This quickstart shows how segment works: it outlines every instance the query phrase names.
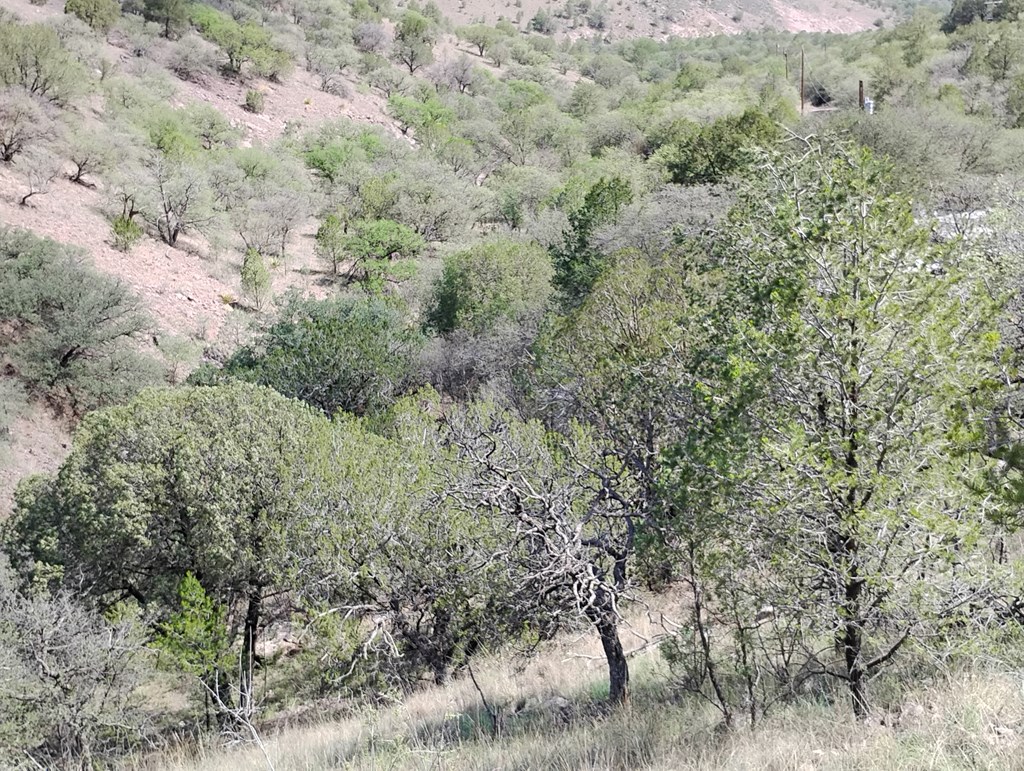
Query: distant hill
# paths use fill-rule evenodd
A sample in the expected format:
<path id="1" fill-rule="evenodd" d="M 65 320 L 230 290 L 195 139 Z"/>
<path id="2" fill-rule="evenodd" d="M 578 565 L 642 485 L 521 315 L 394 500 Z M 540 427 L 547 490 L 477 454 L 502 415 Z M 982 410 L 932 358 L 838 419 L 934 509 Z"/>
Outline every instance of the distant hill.
<path id="1" fill-rule="evenodd" d="M 502 18 L 525 23 L 541 12 L 551 15 L 558 36 L 574 38 L 602 34 L 614 40 L 639 37 L 665 38 L 670 36 L 693 37 L 766 29 L 795 32 L 818 32 L 851 33 L 882 25 L 895 15 L 892 6 L 879 7 L 852 0 L 498 0 L 436 0 L 441 11 L 458 25 L 479 21 L 492 24 Z"/>

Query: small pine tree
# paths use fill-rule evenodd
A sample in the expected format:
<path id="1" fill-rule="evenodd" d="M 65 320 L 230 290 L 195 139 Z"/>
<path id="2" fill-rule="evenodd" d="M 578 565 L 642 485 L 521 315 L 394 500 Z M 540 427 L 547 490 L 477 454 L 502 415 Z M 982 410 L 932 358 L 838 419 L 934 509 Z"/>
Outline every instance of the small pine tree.
<path id="1" fill-rule="evenodd" d="M 131 218 L 119 214 L 112 222 L 111 228 L 114 245 L 117 250 L 124 252 L 130 252 L 133 247 L 141 240 L 144 234 L 142 227 Z"/>
<path id="2" fill-rule="evenodd" d="M 270 295 L 271 283 L 270 273 L 260 252 L 255 249 L 246 250 L 241 269 L 241 287 L 244 294 L 250 299 L 257 310 L 261 310 Z"/>
<path id="3" fill-rule="evenodd" d="M 188 572 L 179 584 L 178 592 L 180 609 L 163 624 L 153 643 L 154 647 L 169 656 L 175 669 L 197 677 L 202 684 L 208 722 L 211 693 L 216 695 L 221 710 L 229 701 L 226 672 L 228 640 L 225 606 L 215 605 L 193 573 Z"/>
<path id="4" fill-rule="evenodd" d="M 255 114 L 259 114 L 263 112 L 265 103 L 265 99 L 263 93 L 255 89 L 248 89 L 245 95 L 244 109 Z"/>
<path id="5" fill-rule="evenodd" d="M 346 238 L 345 227 L 340 217 L 334 214 L 329 214 L 317 230 L 315 241 L 315 251 L 318 256 L 330 265 L 334 275 L 338 274 L 339 265 L 343 261 L 346 254 Z"/>

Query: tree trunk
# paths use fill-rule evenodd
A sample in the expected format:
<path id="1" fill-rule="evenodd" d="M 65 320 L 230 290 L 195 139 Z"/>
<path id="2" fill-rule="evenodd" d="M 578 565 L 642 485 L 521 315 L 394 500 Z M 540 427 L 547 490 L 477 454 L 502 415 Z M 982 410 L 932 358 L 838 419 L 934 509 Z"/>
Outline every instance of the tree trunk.
<path id="1" fill-rule="evenodd" d="M 250 595 L 245 619 L 241 665 L 239 695 L 239 706 L 242 714 L 247 720 L 252 716 L 254 709 L 253 691 L 254 687 L 255 652 L 262 606 L 261 588 L 254 588 Z"/>
<path id="2" fill-rule="evenodd" d="M 629 701 L 629 675 L 628 664 L 618 632 L 616 615 L 612 612 L 604 611 L 597 616 L 594 623 L 600 636 L 603 649 L 607 660 L 609 673 L 609 702 L 614 705 L 626 705 Z"/>
<path id="3" fill-rule="evenodd" d="M 859 720 L 866 718 L 869 712 L 866 690 L 866 673 L 863 663 L 863 631 L 861 627 L 860 608 L 860 595 L 863 584 L 854 572 L 846 587 L 846 601 L 843 606 L 847 615 L 843 623 L 842 645 L 850 694 L 855 717 Z"/>

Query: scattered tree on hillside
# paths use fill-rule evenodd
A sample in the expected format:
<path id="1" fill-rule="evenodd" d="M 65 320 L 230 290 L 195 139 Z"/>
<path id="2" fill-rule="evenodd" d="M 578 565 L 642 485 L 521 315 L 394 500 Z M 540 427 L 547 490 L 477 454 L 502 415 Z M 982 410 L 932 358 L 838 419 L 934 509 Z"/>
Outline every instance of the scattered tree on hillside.
<path id="1" fill-rule="evenodd" d="M 14 336 L 7 338 L 7 352 L 17 373 L 36 392 L 80 414 L 91 408 L 125 399 L 156 378 L 151 362 L 136 352 L 136 339 L 150 327 L 138 299 L 120 282 L 100 274 L 83 265 L 83 256 L 76 250 L 17 230 L 0 231 L 0 318 L 14 323 Z"/>
<path id="2" fill-rule="evenodd" d="M 64 11 L 67 14 L 72 14 L 87 24 L 90 28 L 105 34 L 110 30 L 120 17 L 121 13 L 120 4 L 115 0 L 66 0 Z"/>
<path id="3" fill-rule="evenodd" d="M 202 577 L 205 590 L 216 603 L 228 606 L 233 634 L 241 636 L 237 707 L 246 718 L 253 713 L 256 646 L 261 629 L 275 609 L 268 600 L 295 585 L 294 562 L 306 547 L 300 537 L 308 486 L 322 467 L 321 452 L 330 427 L 328 421 L 308 407 L 265 388 L 238 383 L 225 386 L 147 390 L 125 406 L 98 411 L 85 417 L 77 430 L 73 450 L 55 477 L 31 478 L 20 487 L 12 529 L 14 541 L 34 559 L 36 575 L 70 583 L 79 581 L 86 596 L 103 608 L 127 598 L 160 612 L 179 608 L 178 587 L 188 572 Z"/>
<path id="4" fill-rule="evenodd" d="M 62 172 L 63 164 L 62 160 L 47 148 L 32 148 L 19 155 L 15 165 L 21 172 L 26 183 L 27 189 L 19 199 L 19 205 L 28 207 L 31 198 L 48 193 L 52 184 Z"/>
<path id="5" fill-rule="evenodd" d="M 408 69 L 411 76 L 419 69 L 433 62 L 433 45 L 436 38 L 431 21 L 415 11 L 406 11 L 398 22 L 393 50 L 394 58 Z"/>
<path id="6" fill-rule="evenodd" d="M 476 49 L 479 56 L 483 57 L 486 51 L 498 40 L 499 36 L 496 30 L 489 26 L 482 24 L 475 24 L 456 29 L 456 35 L 462 40 L 468 43 Z"/>
<path id="7" fill-rule="evenodd" d="M 62 45 L 54 29 L 42 24 L 21 25 L 0 20 L 0 86 L 20 86 L 31 94 L 60 106 L 66 106 L 79 92 L 85 79 L 83 68 Z"/>
<path id="8" fill-rule="evenodd" d="M 7 163 L 14 161 L 17 155 L 27 148 L 53 138 L 53 127 L 52 122 L 43 109 L 29 94 L 19 87 L 13 87 L 0 92 L 0 161 Z"/>

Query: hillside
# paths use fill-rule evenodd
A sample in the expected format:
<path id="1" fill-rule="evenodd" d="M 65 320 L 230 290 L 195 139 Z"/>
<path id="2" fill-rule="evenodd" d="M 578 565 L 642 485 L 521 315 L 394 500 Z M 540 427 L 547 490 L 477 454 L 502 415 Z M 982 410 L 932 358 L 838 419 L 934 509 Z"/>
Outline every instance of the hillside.
<path id="1" fill-rule="evenodd" d="M 891 11 L 852 1 L 838 0 L 800 0 L 796 3 L 777 0 L 744 0 L 732 3 L 703 0 L 692 2 L 685 0 L 614 0 L 593 3 L 593 7 L 601 6 L 603 23 L 598 32 L 612 40 L 646 37 L 661 39 L 672 37 L 698 37 L 761 30 L 848 33 L 869 29 L 891 17 Z M 459 25 L 481 21 L 492 24 L 503 18 L 529 20 L 542 10 L 555 16 L 557 35 L 571 38 L 588 37 L 596 31 L 585 22 L 587 13 L 571 14 L 566 10 L 573 4 L 554 0 L 510 0 L 497 4 L 475 0 L 443 0 L 437 4 L 444 15 Z"/>
<path id="2" fill-rule="evenodd" d="M 133 250 L 130 260 L 111 246 L 104 207 L 107 203 L 101 180 L 90 188 L 57 179 L 49 192 L 28 206 L 18 206 L 18 181 L 13 169 L 0 168 L 0 222 L 85 248 L 99 269 L 126 282 L 142 299 L 155 324 L 154 333 L 194 339 L 205 344 L 213 342 L 230 311 L 230 298 L 239 296 L 238 274 L 242 256 L 211 245 L 199 234 L 175 248 L 148 238 Z M 154 41 L 142 60 L 132 54 L 133 37 L 113 31 L 93 54 L 131 78 L 158 74 L 174 87 L 170 105 L 209 104 L 241 134 L 240 146 L 271 144 L 282 136 L 289 124 L 312 128 L 325 121 L 343 118 L 400 134 L 386 111 L 386 98 L 352 71 L 338 80 L 345 98 L 318 88 L 315 76 L 300 66 L 285 84 L 264 79 L 246 83 L 212 74 L 195 83 L 177 78 L 166 67 L 170 43 Z M 736 9 L 699 4 L 680 11 L 653 5 L 617 4 L 609 9 L 608 37 L 622 39 L 637 36 L 704 36 L 764 28 L 794 31 L 850 32 L 869 28 L 879 12 L 853 3 L 839 8 L 774 2 Z M 318 293 L 320 280 L 313 267 L 312 240 L 317 224 L 310 219 L 290 237 L 288 263 L 274 275 L 275 292 L 290 287 Z M 62 457 L 60 452 L 40 450 L 39 457 L 26 457 L 36 441 L 14 442 L 0 476 L 0 515 L 9 510 L 14 482 L 28 471 L 46 471 Z M 440 10 L 456 23 L 521 16 L 528 21 L 541 7 L 554 11 L 551 2 L 504 13 L 487 4 L 477 9 L 464 3 Z M 26 0 L 4 0 L 0 7 L 25 22 L 61 23 L 66 17 L 59 3 L 34 4 Z M 449 33 L 438 40 L 438 57 L 450 61 L 473 50 Z M 30 424 L 45 426 L 53 447 L 68 445 L 66 431 L 37 409 Z M 245 92 L 254 86 L 265 95 L 265 106 L 259 115 L 243 109 Z M 95 98 L 82 117 L 100 132 L 101 104 Z M 587 36 L 595 32 L 583 22 L 575 31 L 560 24 L 558 36 Z M 478 66 L 501 73 L 485 61 Z"/>
<path id="3" fill-rule="evenodd" d="M 0 767 L 65 769 L 376 768 L 800 769 L 1013 767 L 1024 743 L 1020 645 L 1024 619 L 1024 305 L 1024 19 L 1015 5 L 757 1 L 682 5 L 624 0 L 488 6 L 475 0 L 217 0 L 0 0 Z"/>

